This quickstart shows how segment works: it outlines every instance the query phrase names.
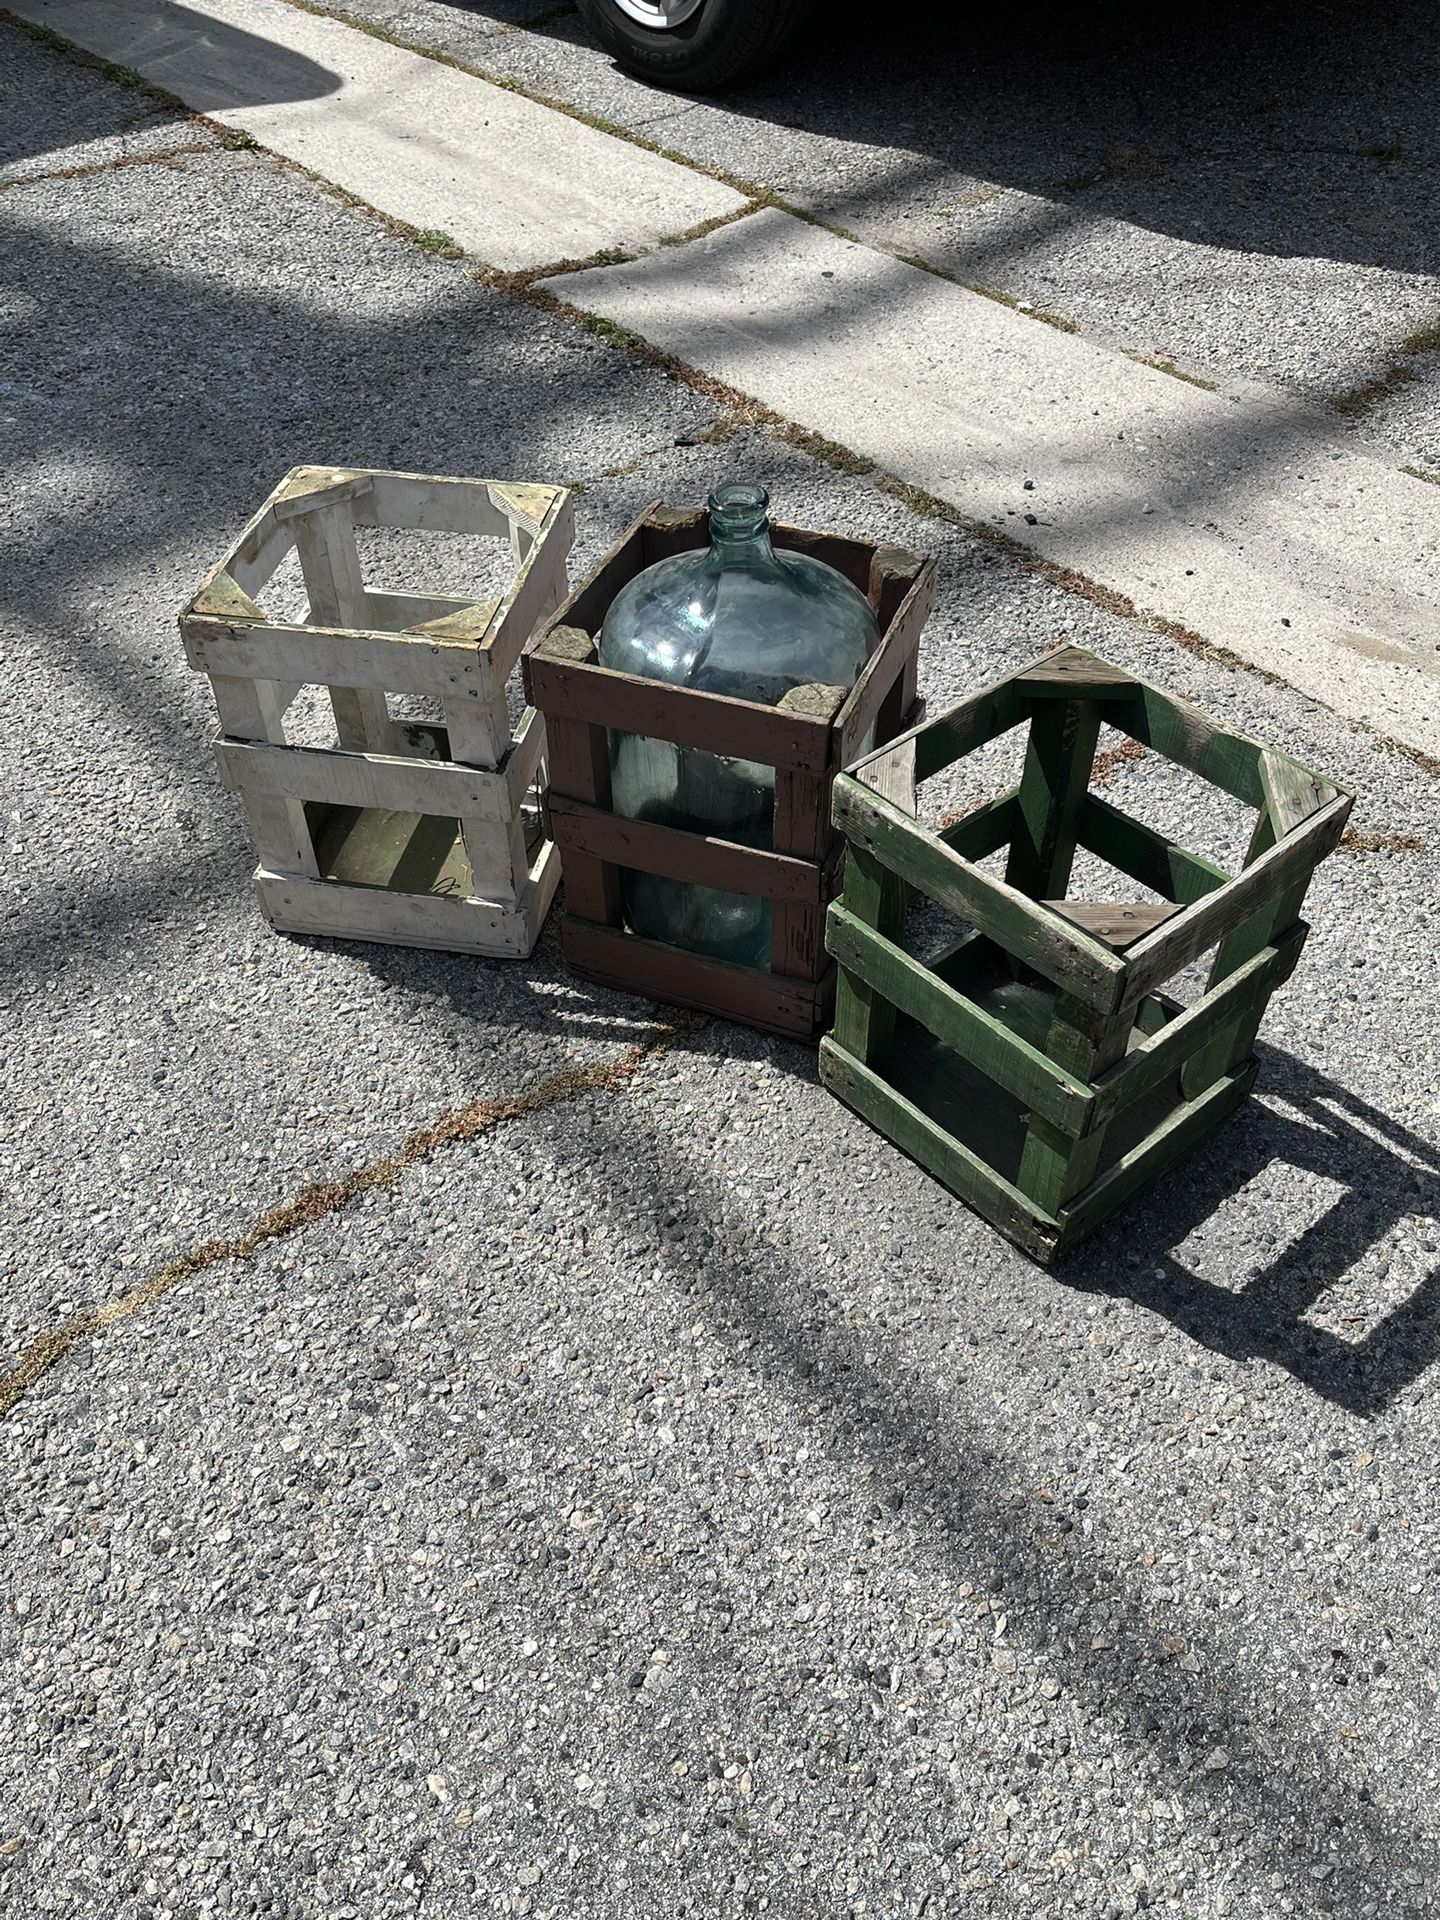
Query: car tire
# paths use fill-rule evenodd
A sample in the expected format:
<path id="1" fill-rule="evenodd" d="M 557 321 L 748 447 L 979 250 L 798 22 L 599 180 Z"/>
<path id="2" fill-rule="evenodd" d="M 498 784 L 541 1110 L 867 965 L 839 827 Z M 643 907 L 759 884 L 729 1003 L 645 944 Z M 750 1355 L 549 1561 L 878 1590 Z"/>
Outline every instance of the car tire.
<path id="1" fill-rule="evenodd" d="M 597 41 L 628 71 L 658 86 L 696 92 L 719 90 L 759 69 L 777 56 L 795 34 L 811 0 L 704 0 L 677 25 L 657 29 L 644 25 L 615 0 L 575 0 L 579 10 Z"/>

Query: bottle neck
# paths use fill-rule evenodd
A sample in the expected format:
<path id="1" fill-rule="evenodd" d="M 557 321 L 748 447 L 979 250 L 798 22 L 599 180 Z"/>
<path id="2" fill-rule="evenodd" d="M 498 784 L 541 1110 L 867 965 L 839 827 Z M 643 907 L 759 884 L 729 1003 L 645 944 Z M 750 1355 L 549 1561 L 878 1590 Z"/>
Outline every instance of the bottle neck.
<path id="1" fill-rule="evenodd" d="M 718 488 L 711 494 L 709 504 L 712 560 L 721 568 L 754 571 L 779 571 L 779 565 L 771 544 L 767 511 L 768 497 L 760 486 L 733 484 Z"/>

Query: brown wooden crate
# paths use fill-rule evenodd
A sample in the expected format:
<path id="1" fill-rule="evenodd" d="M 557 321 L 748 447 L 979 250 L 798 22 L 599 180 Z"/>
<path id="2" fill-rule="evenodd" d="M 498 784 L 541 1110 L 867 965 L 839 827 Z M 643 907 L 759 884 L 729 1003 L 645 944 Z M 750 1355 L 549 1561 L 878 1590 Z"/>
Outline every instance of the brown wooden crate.
<path id="1" fill-rule="evenodd" d="M 566 958 L 588 977 L 733 1017 L 770 1030 L 814 1037 L 824 1023 L 813 996 L 834 974 L 823 945 L 824 909 L 837 888 L 840 839 L 830 820 L 830 783 L 847 754 L 873 725 L 882 743 L 913 718 L 918 646 L 935 593 L 936 560 L 841 536 L 778 525 L 771 530 L 777 548 L 809 553 L 835 567 L 868 595 L 881 627 L 882 641 L 849 694 L 804 687 L 776 708 L 652 682 L 596 665 L 593 644 L 615 595 L 638 571 L 660 559 L 709 544 L 708 513 L 653 505 L 644 512 L 526 647 L 523 664 L 527 697 L 545 715 L 551 738 L 549 811 L 563 860 L 568 908 Z M 697 834 L 612 818 L 604 766 L 609 728 L 754 760 L 777 768 L 773 854 Z M 731 968 L 631 934 L 622 925 L 619 876 L 622 867 L 769 899 L 775 908 L 770 971 Z"/>

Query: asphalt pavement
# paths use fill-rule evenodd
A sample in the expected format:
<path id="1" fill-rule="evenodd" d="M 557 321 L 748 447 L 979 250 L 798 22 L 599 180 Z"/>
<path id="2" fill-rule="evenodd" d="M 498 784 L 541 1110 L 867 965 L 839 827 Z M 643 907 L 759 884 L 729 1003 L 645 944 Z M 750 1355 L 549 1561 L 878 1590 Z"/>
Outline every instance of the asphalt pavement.
<path id="1" fill-rule="evenodd" d="M 1440 1519 L 1434 1506 L 1440 1130 L 1434 979 L 1440 804 L 1434 773 L 1314 700 L 1117 613 L 570 320 L 477 280 L 295 170 L 1 25 L 0 708 L 6 732 L 3 1129 L 8 1257 L 0 1333 L 0 1907 L 40 1915 L 733 1915 L 1428 1914 L 1437 1882 Z M 241 815 L 214 775 L 208 689 L 184 668 L 174 612 L 277 477 L 304 460 L 574 483 L 583 568 L 649 499 L 694 500 L 718 477 L 760 477 L 783 515 L 941 554 L 921 687 L 936 706 L 1071 637 L 1356 787 L 1355 840 L 1316 879 L 1302 969 L 1271 1009 L 1256 1096 L 1207 1148 L 1046 1276 L 819 1090 L 813 1052 L 716 1022 L 699 1028 L 567 978 L 550 931 L 525 965 L 274 937 L 253 907 Z M 1177 773 L 1115 761 L 1112 797 L 1217 857 L 1240 858 L 1246 826 Z M 498 58 L 593 61 L 562 19 L 496 39 Z M 299 1189 L 369 1168 L 376 1177 L 350 1204 L 285 1224 Z M 1005 773 L 998 749 L 926 803 L 959 805 Z M 468 35 L 496 18 L 413 4 L 406 18 Z"/>

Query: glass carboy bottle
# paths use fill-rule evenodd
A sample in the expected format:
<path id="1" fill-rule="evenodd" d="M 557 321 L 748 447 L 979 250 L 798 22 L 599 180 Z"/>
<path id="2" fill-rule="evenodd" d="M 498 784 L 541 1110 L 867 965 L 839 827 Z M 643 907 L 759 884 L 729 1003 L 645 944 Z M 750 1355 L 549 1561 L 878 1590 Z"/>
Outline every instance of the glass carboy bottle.
<path id="1" fill-rule="evenodd" d="M 772 548 L 766 491 L 758 485 L 728 483 L 709 496 L 711 547 L 671 556 L 640 572 L 617 596 L 607 614 L 598 645 L 601 665 L 631 674 L 772 706 L 801 684 L 853 685 L 880 636 L 866 597 L 835 569 L 804 554 Z M 619 815 L 713 835 L 763 849 L 772 847 L 774 768 L 612 730 L 609 743 L 613 808 Z M 770 902 L 625 870 L 622 881 L 625 915 L 633 931 L 698 953 L 760 968 L 770 963 Z"/>

